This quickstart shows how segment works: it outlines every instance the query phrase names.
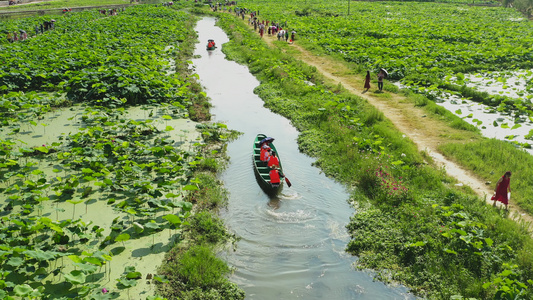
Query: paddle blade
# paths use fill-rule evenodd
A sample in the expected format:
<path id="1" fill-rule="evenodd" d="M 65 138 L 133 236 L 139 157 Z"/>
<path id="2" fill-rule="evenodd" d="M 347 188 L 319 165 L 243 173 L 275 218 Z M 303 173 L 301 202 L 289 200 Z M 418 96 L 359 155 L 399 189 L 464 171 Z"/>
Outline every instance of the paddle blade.
<path id="1" fill-rule="evenodd" d="M 291 183 L 287 177 L 285 177 L 285 181 L 287 184 L 289 188 L 290 188 L 292 184 Z"/>

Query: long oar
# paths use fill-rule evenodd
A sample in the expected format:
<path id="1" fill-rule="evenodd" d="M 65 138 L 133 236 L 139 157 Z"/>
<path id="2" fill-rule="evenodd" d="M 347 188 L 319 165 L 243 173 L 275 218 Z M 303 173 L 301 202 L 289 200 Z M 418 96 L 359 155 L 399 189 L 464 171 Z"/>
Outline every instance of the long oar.
<path id="1" fill-rule="evenodd" d="M 289 188 L 290 188 L 292 184 L 291 184 L 290 180 L 286 177 L 285 176 L 285 181 L 287 184 Z"/>

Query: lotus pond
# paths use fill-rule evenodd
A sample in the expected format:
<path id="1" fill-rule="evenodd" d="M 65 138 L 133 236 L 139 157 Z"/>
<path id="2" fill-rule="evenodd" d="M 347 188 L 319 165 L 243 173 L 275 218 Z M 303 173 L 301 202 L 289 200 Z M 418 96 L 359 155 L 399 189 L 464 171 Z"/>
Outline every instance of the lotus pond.
<path id="1" fill-rule="evenodd" d="M 134 295 L 156 300 L 154 284 L 168 281 L 156 272 L 166 252 L 182 239 L 181 226 L 186 224 L 194 204 L 184 199 L 190 191 L 198 190 L 198 182 L 192 175 L 206 152 L 202 137 L 209 139 L 223 139 L 224 125 L 203 125 L 201 135 L 196 128 L 201 126 L 190 120 L 188 108 L 206 96 L 193 88 L 196 78 L 185 72 L 187 64 L 181 59 L 189 55 L 195 32 L 188 30 L 195 20 L 191 15 L 166 8 L 138 6 L 116 16 L 106 17 L 94 10 L 57 17 L 56 29 L 21 42 L 9 44 L 3 40 L 0 44 L 0 112 L 0 197 L 1 201 L 0 244 L 0 298 L 53 299 L 127 299 Z M 38 17 L 0 23 L 2 29 L 32 28 L 44 19 Z"/>

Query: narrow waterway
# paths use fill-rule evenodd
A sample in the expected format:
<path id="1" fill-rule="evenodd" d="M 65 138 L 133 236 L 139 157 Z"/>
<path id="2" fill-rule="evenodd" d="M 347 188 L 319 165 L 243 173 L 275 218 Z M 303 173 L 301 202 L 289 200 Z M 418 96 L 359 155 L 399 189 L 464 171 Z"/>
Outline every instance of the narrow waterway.
<path id="1" fill-rule="evenodd" d="M 349 195 L 343 186 L 328 178 L 312 165 L 313 159 L 299 152 L 296 141 L 298 133 L 288 120 L 263 107 L 263 101 L 252 92 L 259 83 L 246 67 L 226 59 L 220 48 L 229 38 L 215 23 L 215 18 L 205 18 L 198 22 L 196 29 L 200 37 L 194 54 L 200 57 L 193 60 L 194 68 L 213 103 L 213 121 L 226 123 L 229 128 L 243 132 L 240 138 L 228 144 L 229 165 L 222 175 L 223 182 L 230 193 L 228 209 L 221 213 L 227 225 L 240 239 L 235 251 L 223 254 L 228 263 L 236 269 L 231 279 L 246 291 L 247 299 L 413 299 L 405 287 L 392 287 L 373 281 L 371 272 L 356 271 L 352 266 L 356 258 L 343 252 L 349 239 L 345 227 L 354 211 L 347 202 Z M 293 185 L 290 189 L 285 185 L 280 197 L 269 198 L 258 185 L 253 172 L 251 157 L 252 143 L 258 132 L 275 138 L 275 144 L 284 167 L 284 172 Z M 213 51 L 206 51 L 207 39 L 214 39 L 219 47 Z"/>

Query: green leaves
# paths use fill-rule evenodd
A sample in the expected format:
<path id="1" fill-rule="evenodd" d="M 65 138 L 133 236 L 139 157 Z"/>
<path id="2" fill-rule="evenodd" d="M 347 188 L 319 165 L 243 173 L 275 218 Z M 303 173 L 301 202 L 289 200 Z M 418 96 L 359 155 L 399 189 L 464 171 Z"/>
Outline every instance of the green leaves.
<path id="1" fill-rule="evenodd" d="M 119 235 L 115 238 L 115 241 L 120 242 L 128 241 L 130 239 L 130 235 L 128 233 L 124 233 Z"/>
<path id="2" fill-rule="evenodd" d="M 86 276 L 82 271 L 78 270 L 74 270 L 69 273 L 65 274 L 64 275 L 66 280 L 71 283 L 75 285 L 81 284 L 85 283 L 86 279 Z"/>
<path id="3" fill-rule="evenodd" d="M 189 191 L 181 189 L 189 180 L 198 160 L 193 156 L 194 149 L 184 150 L 174 146 L 180 144 L 168 137 L 178 138 L 178 134 L 172 132 L 176 119 L 185 115 L 192 99 L 198 96 L 187 87 L 189 74 L 167 73 L 169 59 L 181 64 L 182 48 L 165 52 L 165 47 L 189 36 L 193 17 L 184 12 L 149 6 L 135 6 L 118 18 L 106 18 L 96 11 L 86 11 L 59 18 L 63 30 L 36 37 L 29 43 L 4 43 L 9 49 L 0 52 L 0 121 L 5 134 L 26 134 L 0 140 L 0 177 L 10 183 L 0 188 L 0 198 L 9 202 L 2 220 L 0 259 L 6 270 L 0 281 L 0 297 L 43 298 L 34 287 L 43 285 L 54 276 L 53 281 L 59 280 L 81 286 L 71 288 L 69 283 L 53 297 L 69 296 L 86 299 L 110 299 L 111 295 L 95 292 L 94 273 L 111 274 L 111 256 L 106 252 L 88 253 L 86 246 L 105 249 L 117 256 L 121 250 L 112 243 L 128 241 L 132 237 L 141 239 L 164 229 L 175 228 L 184 223 L 193 204 L 177 200 Z M 81 125 L 61 128 L 64 132 L 55 143 L 35 146 L 24 140 L 29 129 L 35 131 L 35 136 L 47 133 L 51 128 L 43 115 L 52 108 L 70 105 L 75 102 L 84 102 L 85 111 L 75 108 L 58 111 L 64 118 Z M 126 114 L 123 105 L 150 103 L 149 109 L 164 117 L 146 120 Z M 121 215 L 108 227 L 99 227 L 108 222 L 92 225 L 79 219 L 104 214 L 100 212 Z M 42 22 L 42 17 L 3 22 L 20 28 Z M 140 272 L 130 271 L 121 278 L 122 286 L 133 286 L 140 277 Z M 161 219 L 161 213 L 166 214 L 178 210 L 174 218 Z M 17 285 L 4 279 L 17 275 Z M 146 32 L 161 32 L 147 40 Z M 86 203 L 84 212 L 76 212 L 82 202 Z M 86 30 L 87 24 L 91 24 L 91 30 Z M 135 247 L 145 246 L 130 243 Z"/>

